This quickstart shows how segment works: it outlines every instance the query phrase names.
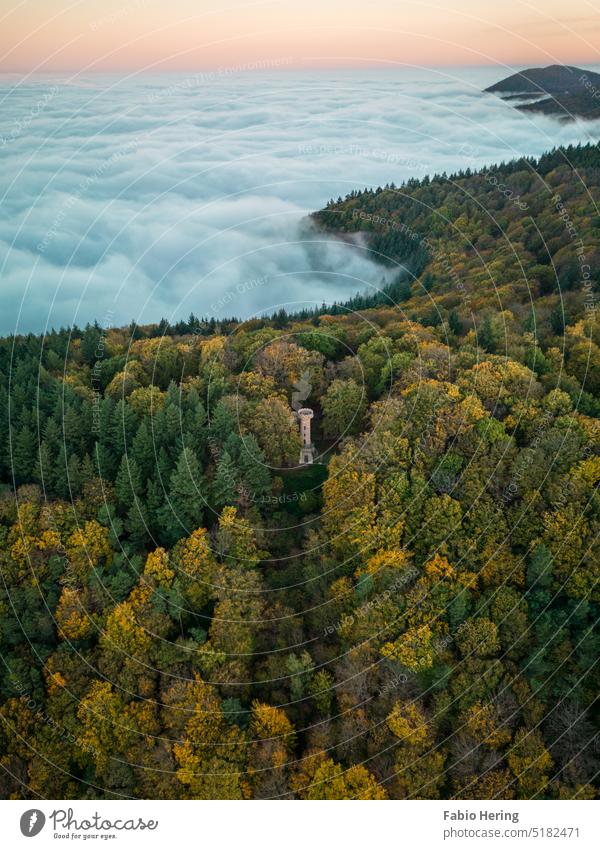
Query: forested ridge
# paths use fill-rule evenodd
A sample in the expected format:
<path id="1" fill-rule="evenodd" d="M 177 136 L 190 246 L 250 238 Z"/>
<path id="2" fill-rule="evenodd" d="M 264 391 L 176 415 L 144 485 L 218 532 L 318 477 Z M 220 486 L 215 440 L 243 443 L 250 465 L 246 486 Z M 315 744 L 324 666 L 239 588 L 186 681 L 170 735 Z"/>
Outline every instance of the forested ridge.
<path id="1" fill-rule="evenodd" d="M 5 798 L 232 798 L 363 799 L 410 798 L 592 798 L 597 794 L 598 584 L 600 569 L 600 326 L 598 322 L 600 151 L 590 144 L 489 168 L 352 193 L 313 216 L 316 226 L 350 239 L 399 273 L 385 292 L 360 294 L 344 305 L 244 322 L 191 319 L 178 325 L 74 328 L 0 340 L 0 565 L 0 795 Z M 297 469 L 300 441 L 294 408 L 311 406 L 319 463 Z"/>

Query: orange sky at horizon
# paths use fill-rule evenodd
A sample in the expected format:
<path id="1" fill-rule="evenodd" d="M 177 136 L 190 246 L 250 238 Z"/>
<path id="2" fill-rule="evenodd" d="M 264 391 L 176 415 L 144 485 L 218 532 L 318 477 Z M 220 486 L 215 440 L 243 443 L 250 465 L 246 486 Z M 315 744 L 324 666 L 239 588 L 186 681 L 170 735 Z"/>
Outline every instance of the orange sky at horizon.
<path id="1" fill-rule="evenodd" d="M 395 64 L 423 67 L 496 64 L 507 67 L 557 63 L 590 64 L 600 63 L 600 1 L 574 0 L 567 6 L 559 0 L 507 0 L 500 9 L 497 2 L 478 0 L 419 2 L 415 0 L 320 0 L 172 0 L 166 5 L 163 0 L 37 0 L 33 17 L 32 4 L 19 0 L 9 0 L 0 13 L 0 71 L 12 72 L 193 70 L 227 68 L 355 67 Z"/>

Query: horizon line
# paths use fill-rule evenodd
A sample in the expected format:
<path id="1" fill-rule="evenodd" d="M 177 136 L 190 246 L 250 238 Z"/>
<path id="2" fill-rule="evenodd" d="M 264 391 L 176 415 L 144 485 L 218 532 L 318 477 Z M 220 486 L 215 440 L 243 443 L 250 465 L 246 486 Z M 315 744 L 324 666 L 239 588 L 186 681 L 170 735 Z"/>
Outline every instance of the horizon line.
<path id="1" fill-rule="evenodd" d="M 455 63 L 420 65 L 389 60 L 384 60 L 371 64 L 349 65 L 330 65 L 308 66 L 291 62 L 283 64 L 283 59 L 289 59 L 293 57 L 273 57 L 273 59 L 263 59 L 249 60 L 238 65 L 218 65 L 160 69 L 123 67 L 107 68 L 91 71 L 81 68 L 66 67 L 47 70 L 23 69 L 0 69 L 0 76 L 48 76 L 58 74 L 67 74 L 91 76 L 114 74 L 124 74 L 133 76 L 138 74 L 159 75 L 188 73 L 193 74 L 220 74 L 225 75 L 266 73 L 364 71 L 405 71 L 416 70 L 421 71 L 468 70 L 523 67 L 527 69 L 557 66 L 568 67 L 578 65 L 600 66 L 600 61 L 573 60 L 544 64 L 531 62 L 527 60 L 510 64 L 502 61 L 483 63 Z"/>

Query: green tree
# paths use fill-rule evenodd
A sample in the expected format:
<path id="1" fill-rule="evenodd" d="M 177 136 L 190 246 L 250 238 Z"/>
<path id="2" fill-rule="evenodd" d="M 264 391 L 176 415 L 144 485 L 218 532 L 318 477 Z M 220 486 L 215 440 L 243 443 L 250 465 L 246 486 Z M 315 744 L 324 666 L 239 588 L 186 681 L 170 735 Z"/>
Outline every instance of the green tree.
<path id="1" fill-rule="evenodd" d="M 233 505 L 237 503 L 239 496 L 239 490 L 236 466 L 228 452 L 224 448 L 219 457 L 215 477 L 212 486 L 213 503 L 218 510 L 226 505 Z"/>
<path id="2" fill-rule="evenodd" d="M 334 380 L 331 384 L 322 398 L 321 402 L 324 415 L 323 425 L 325 434 L 330 437 L 340 437 L 357 433 L 361 430 L 366 406 L 366 394 L 364 388 L 358 385 L 354 379 L 347 380 Z"/>
<path id="3" fill-rule="evenodd" d="M 206 495 L 206 486 L 196 454 L 191 448 L 184 448 L 181 453 L 175 469 L 170 477 L 169 498 L 169 504 L 166 518 L 173 527 L 173 534 L 177 539 L 192 532 L 196 528 L 202 526 Z"/>
<path id="4" fill-rule="evenodd" d="M 115 482 L 115 493 L 118 505 L 123 512 L 127 512 L 135 498 L 142 494 L 142 477 L 138 466 L 135 460 L 132 456 L 124 455 L 121 460 L 118 473 Z"/>
<path id="5" fill-rule="evenodd" d="M 240 474 L 244 491 L 252 501 L 256 501 L 271 490 L 271 476 L 267 465 L 265 456 L 256 439 L 252 434 L 246 434 L 241 442 L 237 459 L 237 464 Z"/>

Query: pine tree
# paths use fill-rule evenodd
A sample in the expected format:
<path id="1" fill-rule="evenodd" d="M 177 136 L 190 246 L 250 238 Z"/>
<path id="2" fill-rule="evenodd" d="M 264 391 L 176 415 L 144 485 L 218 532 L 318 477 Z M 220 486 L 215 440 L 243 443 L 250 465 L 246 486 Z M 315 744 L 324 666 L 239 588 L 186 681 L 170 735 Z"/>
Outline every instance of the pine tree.
<path id="1" fill-rule="evenodd" d="M 130 542 L 136 550 L 142 547 L 150 540 L 148 517 L 146 509 L 140 499 L 136 497 L 128 511 L 125 523 L 125 528 L 129 537 Z"/>
<path id="2" fill-rule="evenodd" d="M 52 466 L 53 471 L 52 478 L 52 482 L 53 488 L 58 497 L 65 499 L 69 499 L 69 488 L 67 475 L 68 459 L 64 444 L 59 449 L 58 455 L 54 460 Z"/>
<path id="3" fill-rule="evenodd" d="M 271 476 L 263 452 L 252 434 L 244 435 L 238 458 L 238 466 L 244 487 L 251 501 L 255 501 L 271 491 Z"/>
<path id="4" fill-rule="evenodd" d="M 165 498 L 163 488 L 160 483 L 156 478 L 151 478 L 147 480 L 145 505 L 148 524 L 152 537 L 163 541 L 161 531 L 161 518 L 163 513 Z"/>
<path id="5" fill-rule="evenodd" d="M 8 401 L 8 393 L 3 383 L 0 386 L 0 473 L 3 479 L 7 477 L 8 467 L 8 453 L 7 448 L 8 444 L 9 424 Z"/>
<path id="6" fill-rule="evenodd" d="M 114 454 L 106 443 L 102 442 L 96 443 L 93 462 L 96 475 L 106 480 L 114 480 L 117 467 L 117 462 Z"/>
<path id="7" fill-rule="evenodd" d="M 217 510 L 227 505 L 234 505 L 237 501 L 239 495 L 236 466 L 227 450 L 223 450 L 220 455 L 217 466 L 217 470 L 212 487 L 213 502 Z"/>
<path id="8" fill-rule="evenodd" d="M 70 405 L 65 408 L 62 424 L 62 437 L 66 444 L 67 450 L 83 453 L 84 447 L 84 442 L 81 430 L 82 420 L 79 411 Z"/>
<path id="9" fill-rule="evenodd" d="M 52 480 L 52 476 L 51 472 L 53 463 L 53 456 L 49 448 L 47 441 L 43 440 L 36 455 L 34 466 L 32 472 L 32 479 L 41 487 L 44 492 L 48 491 L 53 492 Z"/>
<path id="10" fill-rule="evenodd" d="M 18 484 L 25 483 L 31 480 L 32 473 L 37 452 L 37 443 L 35 435 L 29 426 L 25 426 L 18 430 L 16 436 L 13 430 L 12 459 L 13 473 Z"/>
<path id="11" fill-rule="evenodd" d="M 497 341 L 490 317 L 486 317 L 478 331 L 478 344 L 489 353 L 493 353 L 496 351 Z"/>
<path id="12" fill-rule="evenodd" d="M 181 394 L 180 390 L 175 382 L 171 380 L 168 386 L 165 398 L 165 402 L 166 406 L 171 405 L 175 407 L 179 410 L 180 406 L 181 398 Z"/>
<path id="13" fill-rule="evenodd" d="M 462 332 L 462 323 L 460 319 L 459 315 L 457 311 L 453 309 L 450 312 L 448 318 L 448 325 L 451 332 L 457 336 L 460 336 Z"/>
<path id="14" fill-rule="evenodd" d="M 550 323 L 553 330 L 557 335 L 563 335 L 566 327 L 571 321 L 570 315 L 562 302 L 558 303 L 550 313 Z"/>
<path id="15" fill-rule="evenodd" d="M 96 473 L 90 456 L 86 453 L 81 463 L 80 472 L 81 476 L 81 480 L 82 486 L 92 481 L 96 477 Z"/>
<path id="16" fill-rule="evenodd" d="M 206 487 L 195 452 L 190 448 L 184 448 L 181 453 L 175 469 L 171 476 L 169 492 L 170 510 L 175 514 L 171 518 L 171 523 L 179 526 L 179 536 L 187 535 L 202 524 L 206 493 Z"/>
<path id="17" fill-rule="evenodd" d="M 162 422 L 164 429 L 161 433 L 161 442 L 171 453 L 180 440 L 182 431 L 181 411 L 178 405 L 172 403 L 166 405 L 164 409 L 164 417 Z"/>
<path id="18" fill-rule="evenodd" d="M 117 457 L 122 457 L 132 448 L 133 440 L 137 430 L 137 416 L 134 410 L 124 399 L 120 399 L 116 404 L 112 415 L 110 441 L 111 441 L 111 446 Z"/>
<path id="19" fill-rule="evenodd" d="M 115 494 L 118 505 L 123 513 L 127 512 L 135 498 L 141 496 L 142 486 L 142 480 L 139 468 L 134 458 L 124 455 L 122 458 L 118 473 L 115 482 Z"/>
<path id="20" fill-rule="evenodd" d="M 98 345 L 101 337 L 100 331 L 95 327 L 87 324 L 81 339 L 81 350 L 84 361 L 89 365 L 93 365 L 101 356 Z"/>
<path id="21" fill-rule="evenodd" d="M 189 438 L 188 444 L 197 452 L 199 456 L 203 455 L 206 445 L 207 431 L 206 424 L 207 420 L 206 411 L 196 389 L 192 388 L 189 392 L 186 401 L 186 409 L 184 415 L 183 429 Z"/>
<path id="22" fill-rule="evenodd" d="M 69 456 L 67 467 L 67 476 L 69 492 L 69 497 L 72 499 L 76 497 L 80 493 L 82 484 L 81 465 L 78 456 L 74 453 Z"/>
<path id="23" fill-rule="evenodd" d="M 216 406 L 214 413 L 211 417 L 209 429 L 209 435 L 211 439 L 216 439 L 220 444 L 224 444 L 230 435 L 237 432 L 237 429 L 235 417 L 228 406 L 221 400 Z"/>
<path id="24" fill-rule="evenodd" d="M 139 468 L 143 480 L 147 479 L 153 474 L 156 464 L 155 451 L 150 431 L 145 418 L 140 425 L 134 438 L 131 453 Z"/>
<path id="25" fill-rule="evenodd" d="M 157 462 L 156 475 L 157 479 L 161 486 L 164 492 L 168 491 L 170 480 L 174 465 L 169 455 L 164 447 L 161 447 L 158 453 L 158 458 Z"/>
<path id="26" fill-rule="evenodd" d="M 99 441 L 104 444 L 112 450 L 114 446 L 113 435 L 113 423 L 115 408 L 115 403 L 111 397 L 102 397 L 98 404 L 98 417 L 97 428 L 98 432 L 97 436 Z"/>

